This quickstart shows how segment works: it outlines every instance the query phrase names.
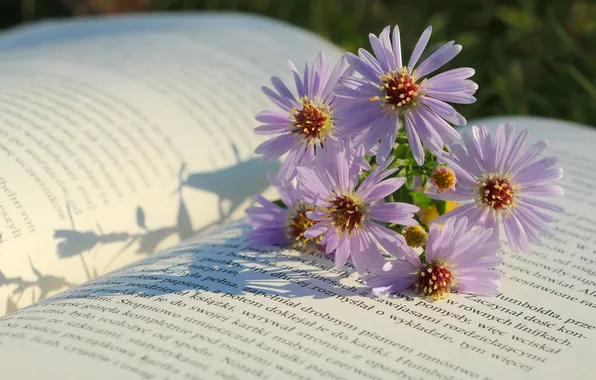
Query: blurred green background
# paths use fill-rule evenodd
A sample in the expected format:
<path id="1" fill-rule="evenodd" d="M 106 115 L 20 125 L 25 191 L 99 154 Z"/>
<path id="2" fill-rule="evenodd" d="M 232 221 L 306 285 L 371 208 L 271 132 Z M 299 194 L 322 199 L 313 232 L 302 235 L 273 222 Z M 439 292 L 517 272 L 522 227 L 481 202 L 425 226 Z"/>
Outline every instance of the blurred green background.
<path id="1" fill-rule="evenodd" d="M 454 39 L 465 47 L 453 64 L 457 66 L 470 66 L 476 69 L 475 81 L 479 83 L 478 102 L 471 106 L 466 106 L 463 112 L 468 119 L 501 114 L 528 114 L 565 119 L 596 126 L 596 1 L 576 0 L 455 0 L 449 1 L 425 0 L 165 0 L 0 0 L 0 27 L 4 28 L 45 18 L 147 11 L 233 10 L 257 13 L 281 19 L 318 33 L 353 52 L 360 47 L 369 48 L 367 36 L 369 32 L 379 33 L 385 25 L 398 23 L 402 32 L 403 47 L 411 48 L 426 25 L 433 25 L 433 44 Z"/>

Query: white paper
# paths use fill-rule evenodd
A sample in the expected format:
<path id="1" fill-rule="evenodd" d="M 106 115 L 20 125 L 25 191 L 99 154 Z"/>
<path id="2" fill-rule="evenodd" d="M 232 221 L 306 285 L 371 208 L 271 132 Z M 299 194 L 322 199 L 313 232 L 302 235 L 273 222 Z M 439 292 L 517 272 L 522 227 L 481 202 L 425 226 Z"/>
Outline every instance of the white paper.
<path id="1" fill-rule="evenodd" d="M 558 128 L 580 138 L 572 142 L 551 140 L 552 150 L 559 154 L 567 174 L 564 185 L 569 193 L 560 201 L 567 210 L 556 224 L 557 233 L 531 255 L 505 253 L 501 294 L 495 298 L 454 294 L 440 302 L 428 302 L 408 292 L 390 297 L 373 298 L 350 268 L 335 270 L 332 262 L 315 255 L 300 254 L 292 250 L 248 249 L 242 235 L 245 226 L 236 223 L 183 243 L 169 252 L 132 265 L 0 319 L 0 362 L 8 378 L 115 379 L 376 379 L 541 379 L 592 379 L 596 367 L 592 353 L 596 337 L 596 276 L 594 231 L 596 206 L 593 195 L 596 178 L 585 172 L 596 164 L 591 147 L 596 131 L 562 123 L 544 123 L 536 119 L 517 119 L 518 125 L 531 127 L 534 138 L 546 136 Z M 37 365 L 29 365 L 33 356 Z"/>
<path id="2" fill-rule="evenodd" d="M 275 172 L 279 163 L 262 164 L 253 151 L 262 138 L 251 132 L 258 124 L 253 117 L 259 110 L 276 108 L 259 90 L 274 75 L 293 81 L 287 62 L 291 58 L 301 67 L 323 48 L 331 60 L 338 59 L 339 51 L 329 43 L 309 33 L 282 23 L 250 16 L 209 14 L 205 15 L 138 16 L 51 23 L 16 30 L 0 37 L 0 156 L 3 162 L 0 177 L 0 315 L 127 264 L 214 225 L 241 216 L 251 196 L 267 190 L 266 172 Z"/>

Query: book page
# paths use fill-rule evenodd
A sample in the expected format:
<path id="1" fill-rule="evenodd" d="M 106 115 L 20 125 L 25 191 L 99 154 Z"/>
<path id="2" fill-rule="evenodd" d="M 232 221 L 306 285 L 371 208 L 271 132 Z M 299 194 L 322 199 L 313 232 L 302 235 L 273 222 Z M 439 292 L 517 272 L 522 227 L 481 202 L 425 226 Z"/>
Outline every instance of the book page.
<path id="1" fill-rule="evenodd" d="M 253 151 L 262 138 L 251 132 L 258 124 L 253 117 L 258 111 L 275 107 L 259 90 L 274 74 L 293 81 L 287 62 L 289 58 L 301 66 L 323 48 L 332 61 L 339 57 L 337 48 L 307 32 L 272 20 L 232 14 L 136 16 L 48 23 L 14 30 L 0 37 L 0 198 L 0 315 L 110 271 L 191 236 L 205 228 L 242 215 L 252 196 L 268 189 L 267 173 L 277 171 L 278 162 L 262 164 Z"/>
<path id="2" fill-rule="evenodd" d="M 596 164 L 589 142 L 594 140 L 595 130 L 536 119 L 518 119 L 518 124 L 539 125 L 532 129 L 536 138 L 562 128 L 581 139 L 573 141 L 551 141 L 552 150 L 561 156 L 567 177 L 565 184 L 568 193 L 563 202 L 568 211 L 556 222 L 557 233 L 531 255 L 512 255 L 504 248 L 502 292 L 497 298 L 454 294 L 446 300 L 431 303 L 406 291 L 390 297 L 372 297 L 350 267 L 334 270 L 332 262 L 317 255 L 302 254 L 286 249 L 248 249 L 242 235 L 247 227 L 239 222 L 189 240 L 165 253 L 121 269 L 0 319 L 0 361 L 6 377 L 20 379 L 60 378 L 65 379 L 266 379 L 406 379 L 410 380 L 527 379 L 592 379 L 596 364 L 593 359 L 593 347 L 596 342 L 596 244 L 594 240 L 596 204 L 593 195 L 596 179 L 588 170 Z"/>

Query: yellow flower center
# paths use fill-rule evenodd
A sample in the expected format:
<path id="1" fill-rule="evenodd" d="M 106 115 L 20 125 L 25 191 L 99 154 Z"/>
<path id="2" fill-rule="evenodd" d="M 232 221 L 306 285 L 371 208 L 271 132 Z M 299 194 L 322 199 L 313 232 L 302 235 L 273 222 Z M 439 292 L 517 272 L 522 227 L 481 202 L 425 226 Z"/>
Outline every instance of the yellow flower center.
<path id="1" fill-rule="evenodd" d="M 415 248 L 420 247 L 426 243 L 428 235 L 426 231 L 419 225 L 415 226 L 409 226 L 405 228 L 402 234 L 404 237 L 408 246 Z"/>
<path id="2" fill-rule="evenodd" d="M 455 173 L 449 168 L 445 166 L 440 166 L 434 170 L 431 176 L 431 180 L 433 185 L 439 193 L 448 190 L 453 190 L 455 185 L 457 181 Z"/>

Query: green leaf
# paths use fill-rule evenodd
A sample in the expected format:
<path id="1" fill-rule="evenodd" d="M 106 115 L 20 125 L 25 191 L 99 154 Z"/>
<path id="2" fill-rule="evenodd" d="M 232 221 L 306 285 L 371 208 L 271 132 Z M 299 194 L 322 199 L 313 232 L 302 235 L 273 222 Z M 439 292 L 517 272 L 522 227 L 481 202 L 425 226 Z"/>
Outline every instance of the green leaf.
<path id="1" fill-rule="evenodd" d="M 446 205 L 447 207 L 446 201 L 434 201 L 436 202 L 437 210 L 440 216 L 446 213 Z"/>
<path id="2" fill-rule="evenodd" d="M 418 203 L 421 208 L 425 208 L 431 205 L 432 201 L 433 200 L 424 194 L 419 192 L 409 192 L 410 196 Z"/>
<path id="3" fill-rule="evenodd" d="M 281 199 L 280 199 L 273 201 L 273 203 L 284 209 L 287 208 L 285 204 L 283 203 Z"/>

